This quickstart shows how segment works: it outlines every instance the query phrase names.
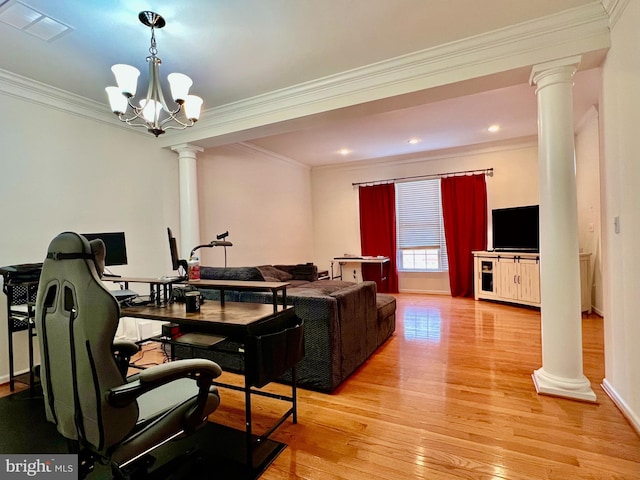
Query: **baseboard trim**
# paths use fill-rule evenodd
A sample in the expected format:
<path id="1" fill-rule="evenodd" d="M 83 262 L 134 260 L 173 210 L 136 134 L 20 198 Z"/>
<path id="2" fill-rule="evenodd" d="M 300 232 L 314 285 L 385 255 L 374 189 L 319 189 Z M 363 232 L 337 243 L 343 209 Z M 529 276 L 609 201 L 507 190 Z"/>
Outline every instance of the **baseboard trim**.
<path id="1" fill-rule="evenodd" d="M 0 385 L 2 385 L 9 384 L 10 380 L 10 377 L 8 373 L 0 376 Z M 29 368 L 18 371 L 14 371 L 14 378 L 25 374 L 29 373 Z"/>
<path id="2" fill-rule="evenodd" d="M 399 289 L 399 293 L 423 294 L 451 296 L 450 292 L 446 291 L 421 290 L 407 289 Z"/>
<path id="3" fill-rule="evenodd" d="M 604 391 L 614 403 L 621 412 L 625 418 L 630 424 L 638 436 L 640 436 L 640 418 L 632 411 L 628 405 L 617 392 L 610 382 L 605 378 L 601 385 Z"/>

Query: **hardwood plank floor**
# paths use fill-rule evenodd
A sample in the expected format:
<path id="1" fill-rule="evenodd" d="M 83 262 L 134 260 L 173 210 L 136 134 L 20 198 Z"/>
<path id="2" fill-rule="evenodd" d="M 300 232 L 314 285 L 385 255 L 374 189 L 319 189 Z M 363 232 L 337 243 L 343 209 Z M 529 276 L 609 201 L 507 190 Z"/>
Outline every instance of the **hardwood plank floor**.
<path id="1" fill-rule="evenodd" d="M 537 395 L 530 375 L 541 366 L 540 314 L 535 310 L 443 296 L 399 294 L 396 333 L 332 395 L 299 389 L 299 424 L 287 421 L 272 436 L 289 445 L 264 474 L 262 479 L 346 479 L 350 480 L 441 479 L 640 479 L 640 439 L 599 385 L 604 377 L 603 333 L 602 319 L 595 315 L 583 317 L 584 374 L 589 378 L 599 403 L 593 404 Z M 244 427 L 243 398 L 241 393 L 222 388 L 222 404 L 210 420 L 239 428 Z M 287 407 L 276 400 L 257 398 L 254 402 L 254 421 L 259 432 Z M 268 390 L 287 393 L 288 387 L 271 383 Z M 240 384 L 240 376 L 224 373 L 224 380 Z M 153 362 L 154 351 L 145 354 L 140 363 Z M 0 386 L 0 396 L 8 388 Z"/>
<path id="2" fill-rule="evenodd" d="M 332 395 L 304 391 L 300 393 L 299 425 L 285 424 L 273 436 L 289 445 L 264 475 L 263 479 L 450 479 L 529 479 L 640 478 L 640 439 L 600 386 L 604 373 L 602 318 L 594 315 L 583 318 L 584 373 L 591 381 L 599 403 L 593 404 L 537 395 L 530 375 L 541 366 L 540 315 L 538 311 L 484 302 L 440 296 L 400 294 L 398 298 L 397 327 L 395 335 Z M 227 410 L 226 394 L 218 416 Z"/>

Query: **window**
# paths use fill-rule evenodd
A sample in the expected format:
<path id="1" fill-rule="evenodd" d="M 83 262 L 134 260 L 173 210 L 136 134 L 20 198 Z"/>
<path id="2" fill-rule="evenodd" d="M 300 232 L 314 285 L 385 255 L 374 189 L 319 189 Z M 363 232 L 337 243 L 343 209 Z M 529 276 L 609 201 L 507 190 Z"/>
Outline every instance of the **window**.
<path id="1" fill-rule="evenodd" d="M 398 269 L 402 271 L 448 271 L 448 266 L 441 201 L 440 179 L 430 179 L 410 182 L 396 183 L 396 189 L 397 257 Z"/>

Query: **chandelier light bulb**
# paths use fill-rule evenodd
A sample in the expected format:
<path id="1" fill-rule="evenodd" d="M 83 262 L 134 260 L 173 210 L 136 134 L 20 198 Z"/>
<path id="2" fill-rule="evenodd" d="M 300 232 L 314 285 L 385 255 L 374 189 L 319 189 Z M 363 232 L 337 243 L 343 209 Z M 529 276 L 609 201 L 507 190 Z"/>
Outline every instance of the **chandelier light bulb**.
<path id="1" fill-rule="evenodd" d="M 162 104 L 154 100 L 147 100 L 140 100 L 140 107 L 142 110 L 142 115 L 147 122 L 152 123 L 157 120 L 162 109 Z"/>
<path id="2" fill-rule="evenodd" d="M 182 105 L 188 96 L 189 90 L 193 83 L 191 79 L 186 75 L 179 73 L 170 73 L 167 78 L 170 85 L 172 95 L 172 99 L 177 103 Z"/>
<path id="3" fill-rule="evenodd" d="M 132 66 L 124 64 L 117 64 L 110 67 L 116 79 L 117 84 L 120 89 L 122 94 L 126 97 L 134 97 L 137 89 L 137 82 L 140 72 L 138 69 Z"/>
<path id="4" fill-rule="evenodd" d="M 184 106 L 185 112 L 185 116 L 190 120 L 195 122 L 199 119 L 201 111 L 201 107 L 203 103 L 203 99 L 197 96 L 193 95 L 187 95 Z"/>
<path id="5" fill-rule="evenodd" d="M 121 90 L 119 87 L 112 86 L 104 88 L 107 93 L 110 105 L 112 112 L 119 115 L 125 113 L 127 109 L 128 104 L 127 97 L 123 95 Z"/>

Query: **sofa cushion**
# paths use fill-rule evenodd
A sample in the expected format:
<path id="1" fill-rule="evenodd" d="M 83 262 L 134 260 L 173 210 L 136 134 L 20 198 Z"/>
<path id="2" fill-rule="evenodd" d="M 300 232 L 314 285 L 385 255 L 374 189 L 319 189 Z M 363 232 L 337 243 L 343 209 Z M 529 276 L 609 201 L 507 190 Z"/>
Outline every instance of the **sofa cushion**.
<path id="1" fill-rule="evenodd" d="M 387 317 L 395 313 L 396 309 L 396 299 L 392 295 L 379 293 L 376 297 L 376 305 L 378 313 L 378 318 L 382 318 Z"/>
<path id="2" fill-rule="evenodd" d="M 396 299 L 392 295 L 384 294 L 377 294 L 376 298 L 377 316 L 378 327 L 377 332 L 377 341 L 380 346 L 383 343 L 394 333 L 396 324 Z"/>
<path id="3" fill-rule="evenodd" d="M 307 282 L 292 288 L 287 289 L 287 295 L 291 296 L 302 295 L 328 295 L 355 284 L 351 283 L 334 281 L 315 281 L 313 282 Z"/>
<path id="4" fill-rule="evenodd" d="M 299 280 L 314 281 L 318 279 L 318 270 L 317 266 L 312 263 L 305 263 L 307 264 L 285 265 L 280 265 L 276 264 L 272 266 L 278 269 L 285 271 L 291 274 L 294 280 Z"/>
<path id="5" fill-rule="evenodd" d="M 222 280 L 255 281 L 264 281 L 264 278 L 260 272 L 256 267 L 214 267 L 202 266 L 200 269 L 200 273 L 201 279 Z"/>
<path id="6" fill-rule="evenodd" d="M 256 267 L 262 275 L 265 281 L 281 282 L 285 282 L 293 279 L 293 275 L 283 270 L 281 270 L 270 265 L 265 265 Z"/>
<path id="7" fill-rule="evenodd" d="M 353 282 L 347 282 L 336 280 L 320 280 L 312 282 L 307 282 L 297 285 L 291 285 L 295 288 L 288 289 L 287 293 L 294 295 L 298 292 L 304 289 L 313 290 L 326 295 L 330 294 L 350 286 L 355 285 Z"/>

